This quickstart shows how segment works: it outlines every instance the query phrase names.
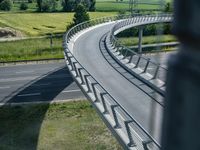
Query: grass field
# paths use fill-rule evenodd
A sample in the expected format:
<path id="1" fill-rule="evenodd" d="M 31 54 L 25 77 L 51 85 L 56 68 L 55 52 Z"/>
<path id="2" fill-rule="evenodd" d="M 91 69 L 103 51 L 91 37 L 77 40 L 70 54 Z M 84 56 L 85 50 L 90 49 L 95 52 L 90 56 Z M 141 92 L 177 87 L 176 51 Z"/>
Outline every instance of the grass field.
<path id="1" fill-rule="evenodd" d="M 0 43 L 0 61 L 3 62 L 9 61 L 26 60 L 42 59 L 55 58 L 63 58 L 62 38 L 62 37 L 58 38 L 53 38 L 53 44 L 51 49 L 50 42 L 50 38 L 35 39 L 31 39 L 15 41 L 6 42 Z"/>
<path id="2" fill-rule="evenodd" d="M 87 101 L 80 101 L 78 102 L 70 102 L 62 104 L 50 104 L 52 105 L 45 104 L 25 106 L 7 107 L 1 107 L 0 110 L 0 131 L 1 135 L 0 140 L 0 150 L 56 150 L 64 150 L 68 149 L 73 150 L 120 150 L 121 148 L 108 130 L 104 124 L 99 118 L 95 111 Z"/>
<path id="3" fill-rule="evenodd" d="M 177 40 L 174 36 L 170 35 L 162 35 L 161 37 L 160 35 L 158 39 L 158 36 L 144 36 L 142 40 L 142 43 L 145 44 L 161 43 L 168 42 L 176 42 Z M 120 42 L 124 45 L 129 46 L 133 46 L 138 44 L 138 37 L 130 37 L 128 38 L 119 38 L 119 42 Z"/>
<path id="4" fill-rule="evenodd" d="M 51 49 L 50 42 L 50 38 L 34 39 L 30 39 L 17 41 L 13 41 L 0 43 L 0 61 L 3 62 L 9 61 L 26 60 L 42 59 L 55 58 L 63 58 L 62 38 L 62 37 L 58 38 L 53 38 L 53 45 Z M 155 36 L 149 36 L 143 37 L 143 44 L 151 44 L 159 42 L 172 42 L 177 41 L 175 37 L 171 35 L 164 35 L 159 38 L 159 39 Z M 133 37 L 131 38 L 119 38 L 119 41 L 124 45 L 129 46 L 133 46 L 138 44 L 138 39 L 137 37 Z"/>
<path id="5" fill-rule="evenodd" d="M 74 13 L 4 13 L 0 14 L 0 27 L 2 23 L 3 26 L 8 26 L 21 31 L 28 35 L 28 36 L 32 36 L 45 35 L 51 33 L 57 33 L 64 32 L 66 29 L 66 27 L 72 20 Z M 110 13 L 102 12 L 92 12 L 90 13 L 89 14 L 91 19 L 102 17 L 115 15 L 116 13 L 112 12 L 114 13 L 108 12 Z"/>

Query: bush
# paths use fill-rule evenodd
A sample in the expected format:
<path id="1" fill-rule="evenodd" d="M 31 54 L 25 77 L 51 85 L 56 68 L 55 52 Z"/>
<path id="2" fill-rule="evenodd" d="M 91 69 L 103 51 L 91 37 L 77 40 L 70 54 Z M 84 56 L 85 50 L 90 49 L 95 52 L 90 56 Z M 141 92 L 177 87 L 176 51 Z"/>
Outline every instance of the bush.
<path id="1" fill-rule="evenodd" d="M 28 9 L 28 5 L 25 3 L 21 3 L 20 6 L 20 10 L 27 10 Z"/>
<path id="2" fill-rule="evenodd" d="M 11 10 L 12 6 L 12 4 L 13 4 L 11 0 L 3 0 L 0 4 L 0 10 L 8 11 Z"/>

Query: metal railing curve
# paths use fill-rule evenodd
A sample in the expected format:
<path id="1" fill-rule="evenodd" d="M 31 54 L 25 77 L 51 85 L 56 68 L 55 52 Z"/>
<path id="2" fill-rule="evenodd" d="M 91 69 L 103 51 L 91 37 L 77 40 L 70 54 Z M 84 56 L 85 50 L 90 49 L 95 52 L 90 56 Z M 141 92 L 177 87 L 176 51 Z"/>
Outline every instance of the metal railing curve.
<path id="1" fill-rule="evenodd" d="M 165 72 L 167 72 L 167 68 L 163 67 L 159 64 L 144 56 L 121 44 L 118 40 L 116 36 L 119 33 L 125 30 L 133 27 L 144 26 L 150 24 L 169 22 L 171 22 L 173 17 L 171 14 L 158 14 L 154 15 L 144 15 L 134 16 L 134 17 L 123 20 L 115 24 L 107 36 L 106 41 L 106 46 L 109 53 L 119 64 L 132 74 L 133 74 L 160 94 L 160 95 L 165 96 L 165 85 L 166 85 L 165 81 L 159 79 L 158 74 L 160 71 Z M 152 74 L 149 74 L 148 71 L 150 65 Z M 137 61 L 133 63 L 132 64 L 133 57 Z M 142 69 L 141 64 L 145 64 Z M 173 44 L 177 45 L 177 42 Z M 154 70 L 152 71 L 152 67 Z"/>

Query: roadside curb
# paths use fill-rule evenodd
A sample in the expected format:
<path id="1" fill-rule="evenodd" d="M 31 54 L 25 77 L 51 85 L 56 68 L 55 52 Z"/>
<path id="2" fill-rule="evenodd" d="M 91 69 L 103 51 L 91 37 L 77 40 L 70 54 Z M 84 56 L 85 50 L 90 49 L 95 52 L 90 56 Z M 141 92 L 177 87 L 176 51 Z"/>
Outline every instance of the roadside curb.
<path id="1" fill-rule="evenodd" d="M 47 63 L 60 62 L 64 62 L 64 58 L 56 58 L 54 59 L 48 59 L 34 60 L 28 60 L 14 61 L 4 62 L 0 62 L 0 67 L 3 66 L 7 66 L 18 65 L 33 64 L 42 64 Z"/>
<path id="2" fill-rule="evenodd" d="M 81 98 L 79 99 L 73 99 L 59 100 L 41 101 L 30 102 L 26 102 L 12 103 L 13 102 L 9 103 L 0 103 L 0 108 L 4 106 L 11 106 L 9 107 L 22 106 L 34 105 L 45 104 L 59 104 L 76 101 L 86 101 L 86 99 Z"/>

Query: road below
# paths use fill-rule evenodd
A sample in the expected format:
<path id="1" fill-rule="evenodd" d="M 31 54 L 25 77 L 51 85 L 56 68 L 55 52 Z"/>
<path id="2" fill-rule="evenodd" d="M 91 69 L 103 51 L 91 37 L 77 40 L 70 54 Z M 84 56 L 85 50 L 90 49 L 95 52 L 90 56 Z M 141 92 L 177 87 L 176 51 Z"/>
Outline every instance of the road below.
<path id="1" fill-rule="evenodd" d="M 66 63 L 49 63 L 47 64 L 32 64 L 24 65 L 6 66 L 0 67 L 0 103 L 8 103 L 13 102 L 17 103 L 22 102 L 45 101 L 59 100 L 78 99 L 86 99 L 82 93 L 79 88 L 73 80 L 65 64 Z"/>

